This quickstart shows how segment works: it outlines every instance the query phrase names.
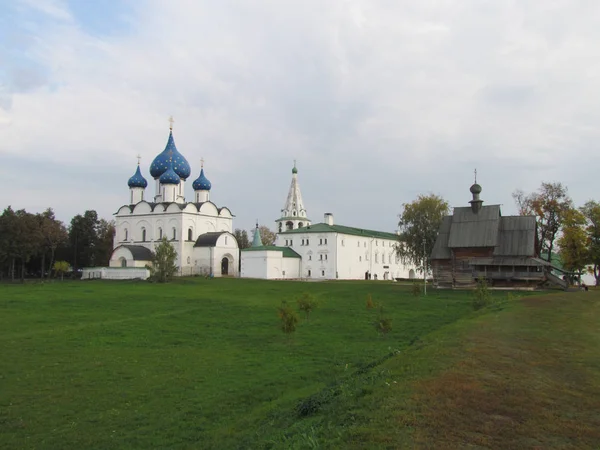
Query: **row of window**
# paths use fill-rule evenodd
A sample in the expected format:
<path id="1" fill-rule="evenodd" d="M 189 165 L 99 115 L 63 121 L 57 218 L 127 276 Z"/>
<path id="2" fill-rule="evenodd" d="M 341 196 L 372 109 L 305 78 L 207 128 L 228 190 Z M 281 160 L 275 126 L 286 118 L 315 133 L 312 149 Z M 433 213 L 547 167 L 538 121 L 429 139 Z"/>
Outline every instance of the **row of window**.
<path id="1" fill-rule="evenodd" d="M 388 242 L 388 247 L 393 247 L 394 245 L 392 242 Z M 367 248 L 367 243 L 365 240 L 363 243 L 363 247 Z M 375 246 L 379 246 L 379 241 L 377 240 L 375 240 Z M 385 247 L 385 243 L 386 242 L 382 241 L 382 247 Z M 360 241 L 358 241 L 357 244 L 358 247 L 360 247 Z"/>
<path id="2" fill-rule="evenodd" d="M 147 231 L 144 226 L 141 229 L 141 241 L 146 243 L 147 239 Z M 176 241 L 177 237 L 177 231 L 174 226 L 171 231 L 171 239 Z M 193 232 L 192 228 L 188 228 L 188 233 L 187 240 L 190 241 L 194 240 L 193 237 Z M 163 238 L 163 229 L 159 227 L 158 230 L 158 235 L 157 239 L 160 240 Z M 124 230 L 124 241 L 129 240 L 128 231 L 127 227 Z"/>
<path id="3" fill-rule="evenodd" d="M 310 240 L 307 238 L 301 240 L 301 245 L 304 246 L 310 245 Z M 321 238 L 319 241 L 319 245 L 327 245 L 328 241 L 327 238 Z M 293 239 L 286 239 L 285 244 L 287 246 L 293 246 Z"/>
<path id="4" fill-rule="evenodd" d="M 386 255 L 382 253 L 381 258 L 381 262 L 382 264 L 386 264 Z M 387 263 L 392 265 L 393 261 L 393 256 L 394 255 L 390 254 Z M 375 253 L 375 260 L 374 262 L 378 264 L 379 262 L 379 255 Z M 397 254 L 395 258 L 395 263 L 398 264 L 400 260 L 399 256 Z M 365 261 L 369 260 L 368 254 L 369 253 L 365 254 Z M 358 257 L 359 262 L 362 262 L 362 256 Z"/>
<path id="5" fill-rule="evenodd" d="M 307 271 L 307 277 L 311 277 L 312 275 L 312 271 L 313 270 L 309 269 Z M 321 272 L 321 276 L 325 277 L 325 272 L 323 269 Z"/>

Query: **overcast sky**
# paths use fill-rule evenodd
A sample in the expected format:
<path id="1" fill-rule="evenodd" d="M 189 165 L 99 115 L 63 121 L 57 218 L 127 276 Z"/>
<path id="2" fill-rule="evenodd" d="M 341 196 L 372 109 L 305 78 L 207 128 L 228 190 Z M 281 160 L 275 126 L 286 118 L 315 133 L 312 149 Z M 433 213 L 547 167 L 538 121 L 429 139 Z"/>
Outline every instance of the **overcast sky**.
<path id="1" fill-rule="evenodd" d="M 235 228 L 250 228 L 256 219 L 273 228 L 286 198 L 294 159 L 298 160 L 299 178 L 306 209 L 313 222 L 321 222 L 324 212 L 332 212 L 338 224 L 393 231 L 403 204 L 429 192 L 441 195 L 453 206 L 467 206 L 475 167 L 485 203 L 503 204 L 504 215 L 516 213 L 511 194 L 516 188 L 535 191 L 542 181 L 562 181 L 578 204 L 599 196 L 597 176 L 600 135 L 600 2 L 596 0 L 209 0 L 3 0 L 0 7 L 0 205 L 37 212 L 51 206 L 63 221 L 92 208 L 107 220 L 129 197 L 127 180 L 135 171 L 138 152 L 142 157 L 143 175 L 151 182 L 148 168 L 153 158 L 166 147 L 170 114 L 175 117 L 174 134 L 177 147 L 192 165 L 191 181 L 199 175 L 201 157 L 205 159 L 205 173 L 212 183 L 211 201 L 233 210 Z M 155 195 L 152 182 L 145 195 Z M 190 181 L 186 197 L 193 198 Z"/>

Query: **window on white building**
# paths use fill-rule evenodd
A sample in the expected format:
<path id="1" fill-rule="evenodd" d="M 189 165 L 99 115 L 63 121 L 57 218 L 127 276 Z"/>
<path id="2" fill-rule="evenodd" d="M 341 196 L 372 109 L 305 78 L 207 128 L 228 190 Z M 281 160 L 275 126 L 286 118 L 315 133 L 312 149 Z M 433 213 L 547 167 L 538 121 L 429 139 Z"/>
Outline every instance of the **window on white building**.
<path id="1" fill-rule="evenodd" d="M 188 241 L 192 241 L 193 239 L 193 233 L 192 228 L 189 228 L 188 231 Z"/>
<path id="2" fill-rule="evenodd" d="M 363 246 L 365 249 L 367 245 L 366 240 L 363 244 Z"/>
<path id="3" fill-rule="evenodd" d="M 347 245 L 343 243 L 345 242 L 344 241 L 342 238 L 342 247 L 345 247 Z"/>
<path id="4" fill-rule="evenodd" d="M 128 239 L 128 230 L 126 227 L 124 230 L 124 240 L 127 241 Z"/>
<path id="5" fill-rule="evenodd" d="M 322 255 L 318 255 L 320 256 L 319 260 L 322 261 L 323 259 L 323 255 L 321 254 Z"/>
<path id="6" fill-rule="evenodd" d="M 158 235 L 159 240 L 161 240 L 163 236 L 163 233 L 162 228 L 160 228 L 158 229 L 159 233 L 159 237 Z"/>
<path id="7" fill-rule="evenodd" d="M 176 240 L 176 229 L 174 226 L 172 229 L 172 237 L 173 235 L 172 239 L 175 240 Z"/>
<path id="8" fill-rule="evenodd" d="M 359 256 L 359 262 L 363 261 L 362 260 L 362 256 Z"/>
<path id="9" fill-rule="evenodd" d="M 142 228 L 142 242 L 145 242 L 146 240 L 146 230 L 143 226 Z"/>
<path id="10" fill-rule="evenodd" d="M 326 253 L 325 255 L 325 260 L 329 259 L 328 258 L 328 256 Z"/>
<path id="11" fill-rule="evenodd" d="M 309 261 L 312 260 L 312 255 L 309 255 L 308 259 Z"/>
<path id="12" fill-rule="evenodd" d="M 311 271 L 309 268 L 307 272 L 308 277 L 311 277 Z"/>
<path id="13" fill-rule="evenodd" d="M 326 246 L 327 244 L 327 238 L 325 238 L 324 243 Z"/>
<path id="14" fill-rule="evenodd" d="M 319 245 L 322 245 L 323 243 L 323 239 L 321 238 L 319 242 Z"/>
<path id="15" fill-rule="evenodd" d="M 376 263 L 380 262 L 378 260 L 378 254 L 375 254 L 375 263 Z"/>
<path id="16" fill-rule="evenodd" d="M 309 245 L 309 240 L 307 237 L 306 241 L 306 245 Z"/>
<path id="17" fill-rule="evenodd" d="M 322 274 L 322 276 L 325 276 L 325 272 L 323 269 Z"/>

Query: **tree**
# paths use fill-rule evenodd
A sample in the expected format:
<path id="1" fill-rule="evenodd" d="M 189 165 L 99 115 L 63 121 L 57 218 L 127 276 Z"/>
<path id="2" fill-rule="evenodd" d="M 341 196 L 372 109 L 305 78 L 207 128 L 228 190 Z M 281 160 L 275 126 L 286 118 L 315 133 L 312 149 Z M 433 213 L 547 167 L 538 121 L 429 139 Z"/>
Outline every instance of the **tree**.
<path id="1" fill-rule="evenodd" d="M 281 305 L 278 309 L 278 316 L 281 322 L 281 329 L 285 334 L 290 335 L 296 330 L 296 326 L 298 322 L 298 317 L 296 311 L 289 305 L 283 300 Z"/>
<path id="2" fill-rule="evenodd" d="M 12 281 L 14 281 L 15 275 L 15 264 L 17 257 L 17 247 L 18 243 L 16 239 L 18 231 L 18 219 L 16 214 L 9 205 L 3 212 L 0 218 L 0 258 L 7 266 L 7 271 Z"/>
<path id="3" fill-rule="evenodd" d="M 38 218 L 33 214 L 29 213 L 24 210 L 20 210 L 15 213 L 17 225 L 13 232 L 14 248 L 15 255 L 21 262 L 21 278 L 24 282 L 25 274 L 25 266 L 33 255 L 40 252 L 42 245 L 42 238 L 41 227 Z"/>
<path id="4" fill-rule="evenodd" d="M 308 293 L 304 293 L 297 301 L 299 309 L 305 313 L 306 321 L 309 322 L 309 317 L 311 312 L 319 306 L 316 300 L 313 295 Z"/>
<path id="5" fill-rule="evenodd" d="M 170 281 L 177 271 L 177 267 L 175 263 L 178 254 L 172 244 L 168 241 L 166 237 L 163 237 L 152 256 L 152 266 L 148 269 L 150 269 L 152 279 L 162 283 Z"/>
<path id="6" fill-rule="evenodd" d="M 586 218 L 583 213 L 574 208 L 564 213 L 562 234 L 557 243 L 560 249 L 560 255 L 564 268 L 572 272 L 578 272 L 580 281 L 582 271 L 584 270 L 589 258 L 588 240 L 585 228 L 586 222 Z"/>
<path id="7" fill-rule="evenodd" d="M 413 202 L 403 205 L 404 210 L 400 216 L 399 226 L 400 232 L 399 242 L 396 248 L 397 254 L 403 263 L 416 266 L 418 271 L 422 272 L 426 270 L 424 258 L 424 254 L 427 255 L 425 259 L 428 259 L 433 249 L 443 217 L 447 215 L 449 211 L 449 204 L 442 198 L 433 194 L 427 195 L 420 195 Z"/>
<path id="8" fill-rule="evenodd" d="M 233 233 L 238 243 L 239 248 L 242 249 L 249 248 L 251 245 L 250 240 L 249 242 L 248 234 L 246 230 L 235 229 Z"/>
<path id="9" fill-rule="evenodd" d="M 512 195 L 519 209 L 519 215 L 534 215 L 537 219 L 537 229 L 538 233 L 535 248 L 536 254 L 541 256 L 544 252 L 547 256 L 547 261 L 551 261 L 552 253 L 555 241 L 563 224 L 565 214 L 574 207 L 571 199 L 568 195 L 567 187 L 558 182 L 551 183 L 543 182 L 537 192 L 526 194 L 521 190 L 516 190 Z"/>
<path id="10" fill-rule="evenodd" d="M 593 201 L 588 201 L 580 210 L 587 220 L 586 232 L 587 238 L 589 264 L 592 264 L 592 269 L 591 271 L 595 278 L 596 282 L 596 286 L 600 286 L 600 203 Z"/>
<path id="11" fill-rule="evenodd" d="M 38 219 L 40 222 L 40 227 L 42 239 L 42 250 L 41 273 L 41 277 L 44 278 L 46 270 L 45 260 L 47 251 L 50 251 L 49 271 L 53 268 L 56 249 L 68 241 L 68 234 L 66 228 L 62 222 L 57 220 L 52 209 L 48 208 L 42 213 L 38 215 Z"/>
<path id="12" fill-rule="evenodd" d="M 69 230 L 69 241 L 71 250 L 73 270 L 77 270 L 82 267 L 89 267 L 95 265 L 96 253 L 96 247 L 98 242 L 97 229 L 99 222 L 96 211 L 88 210 L 83 215 L 77 215 L 72 218 Z"/>
<path id="13" fill-rule="evenodd" d="M 60 274 L 61 278 L 62 282 L 64 278 L 64 273 L 68 272 L 69 268 L 69 263 L 65 261 L 56 261 L 53 266 L 53 268 L 56 274 Z"/>
<path id="14" fill-rule="evenodd" d="M 113 249 L 113 241 L 115 233 L 115 225 L 114 221 L 108 221 L 104 219 L 99 219 L 97 227 L 97 243 L 95 251 L 95 263 L 100 266 L 108 266 Z"/>
<path id="15" fill-rule="evenodd" d="M 270 230 L 267 226 L 262 225 L 260 226 L 259 227 L 259 231 L 263 245 L 264 246 L 273 246 L 275 243 L 276 237 L 276 233 Z"/>

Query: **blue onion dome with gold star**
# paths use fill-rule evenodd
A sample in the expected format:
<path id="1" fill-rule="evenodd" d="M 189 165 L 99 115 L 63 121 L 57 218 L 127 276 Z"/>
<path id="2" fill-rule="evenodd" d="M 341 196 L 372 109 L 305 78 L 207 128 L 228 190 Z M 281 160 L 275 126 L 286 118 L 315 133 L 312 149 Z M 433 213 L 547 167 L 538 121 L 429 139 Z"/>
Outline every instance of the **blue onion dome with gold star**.
<path id="1" fill-rule="evenodd" d="M 171 126 L 167 144 L 163 152 L 156 156 L 150 167 L 150 174 L 155 179 L 160 177 L 168 168 L 169 159 L 170 159 L 169 153 L 172 152 L 173 169 L 178 176 L 185 181 L 191 175 L 191 168 L 188 162 L 182 154 L 177 149 L 174 140 Z"/>
<path id="2" fill-rule="evenodd" d="M 204 173 L 203 165 L 203 161 L 202 160 L 201 167 L 201 171 L 199 177 L 193 182 L 192 186 L 194 190 L 203 190 L 210 191 L 211 189 L 211 183 L 206 177 Z"/>
<path id="3" fill-rule="evenodd" d="M 181 180 L 179 175 L 175 172 L 174 167 L 173 161 L 174 160 L 170 159 L 167 164 L 167 171 L 163 172 L 159 179 L 160 184 L 173 184 L 178 185 Z"/>
<path id="4" fill-rule="evenodd" d="M 142 175 L 140 171 L 140 167 L 138 163 L 138 165 L 135 173 L 128 181 L 128 186 L 131 188 L 146 188 L 148 184 L 147 181 Z"/>

